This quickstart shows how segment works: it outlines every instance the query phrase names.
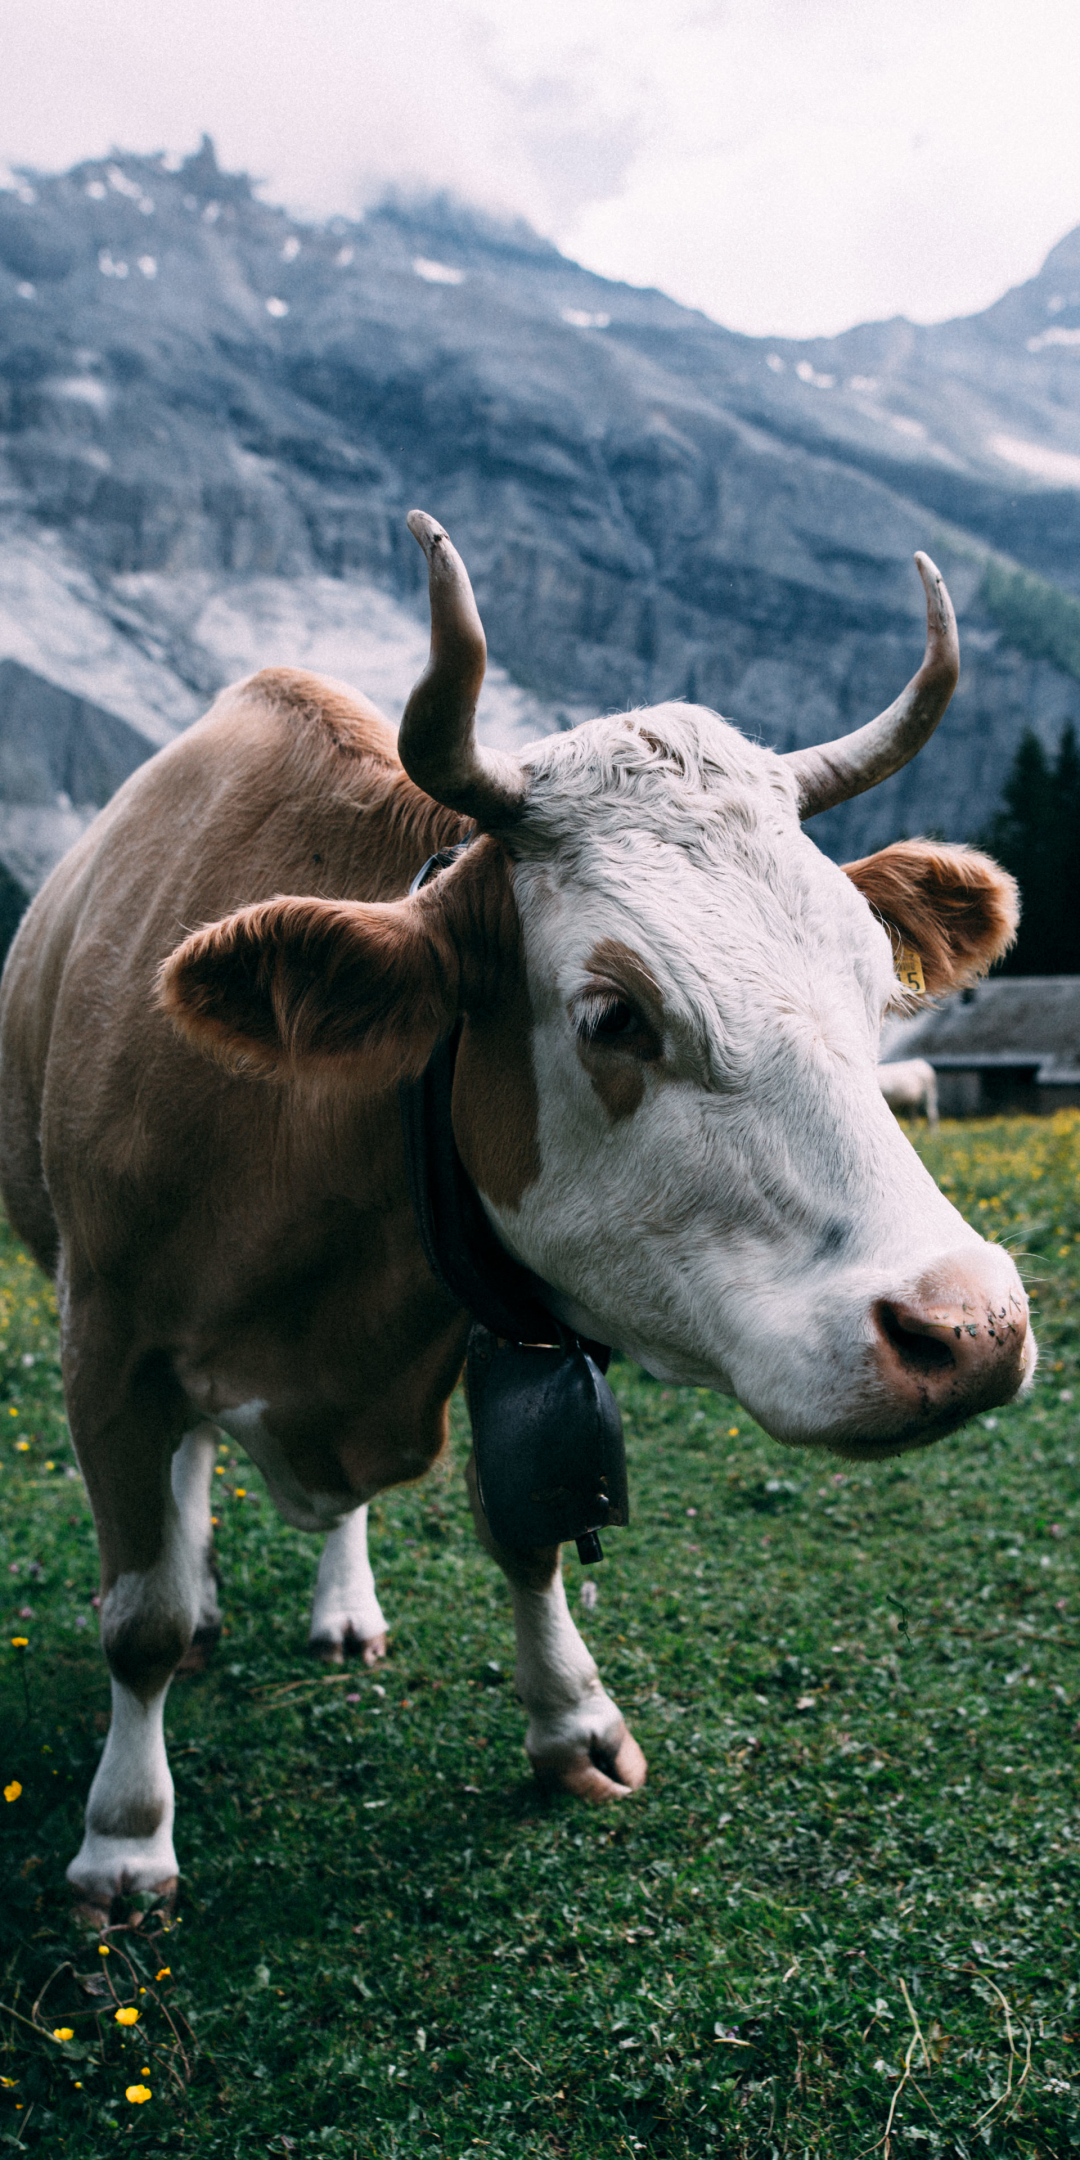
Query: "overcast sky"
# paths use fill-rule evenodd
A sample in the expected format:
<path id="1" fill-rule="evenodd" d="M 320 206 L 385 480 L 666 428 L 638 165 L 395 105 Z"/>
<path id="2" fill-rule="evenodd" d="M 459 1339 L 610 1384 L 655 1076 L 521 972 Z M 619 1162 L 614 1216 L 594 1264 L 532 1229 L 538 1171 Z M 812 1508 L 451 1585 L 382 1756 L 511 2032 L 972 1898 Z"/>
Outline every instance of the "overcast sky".
<path id="1" fill-rule="evenodd" d="M 925 322 L 980 308 L 1035 270 L 1049 247 L 1080 220 L 1080 7 L 1075 0 L 547 0 L 209 0 L 2 0 L 0 160 L 55 168 L 114 148 L 186 150 L 211 131 L 222 162 L 258 174 L 267 195 L 302 213 L 356 212 L 387 186 L 446 187 L 495 209 L 522 213 L 577 259 L 605 274 L 660 287 L 738 330 L 806 336 L 901 312 Z"/>

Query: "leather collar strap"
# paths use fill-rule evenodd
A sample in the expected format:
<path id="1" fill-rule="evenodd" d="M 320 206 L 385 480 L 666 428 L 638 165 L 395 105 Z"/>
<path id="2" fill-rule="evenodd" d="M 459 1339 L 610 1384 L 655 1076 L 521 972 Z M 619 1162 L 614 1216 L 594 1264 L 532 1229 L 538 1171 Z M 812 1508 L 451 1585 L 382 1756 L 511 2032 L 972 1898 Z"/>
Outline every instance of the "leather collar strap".
<path id="1" fill-rule="evenodd" d="M 409 1192 L 425 1256 L 437 1280 L 492 1336 L 520 1344 L 565 1344 L 574 1339 L 549 1310 L 545 1285 L 501 1246 L 486 1217 L 459 1154 L 452 1125 L 452 1090 L 461 1024 L 438 1044 L 419 1080 L 401 1085 L 400 1094 Z M 429 857 L 409 886 L 412 895 L 472 844 L 467 840 Z M 582 1347 L 603 1372 L 610 1361 L 610 1348 L 583 1340 Z"/>

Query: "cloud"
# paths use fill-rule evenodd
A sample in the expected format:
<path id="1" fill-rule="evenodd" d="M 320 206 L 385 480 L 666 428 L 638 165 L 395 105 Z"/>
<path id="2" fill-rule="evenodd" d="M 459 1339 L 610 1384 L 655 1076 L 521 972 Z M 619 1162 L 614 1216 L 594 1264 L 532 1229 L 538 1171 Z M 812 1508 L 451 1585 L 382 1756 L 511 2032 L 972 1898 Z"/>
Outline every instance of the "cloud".
<path id="1" fill-rule="evenodd" d="M 1029 0 L 1019 38 L 1015 10 L 1000 0 L 908 0 L 902 9 L 868 0 L 734 0 L 685 16 L 677 36 L 655 42 L 655 98 L 658 115 L 622 192 L 584 207 L 561 237 L 573 252 L 615 274 L 656 283 L 732 326 L 760 333 L 813 334 L 900 312 L 928 321 L 986 306 L 1009 283 L 1031 274 L 1051 243 L 1080 219 L 1080 174 L 1075 155 L 1075 98 L 1080 75 L 1080 14 L 1065 0 Z"/>
<path id="2" fill-rule="evenodd" d="M 190 148 L 208 128 L 226 165 L 250 169 L 276 198 L 313 215 L 360 208 L 387 187 L 449 188 L 492 209 L 524 215 L 597 270 L 665 288 L 739 329 L 804 335 L 902 311 L 926 320 L 978 307 L 1034 268 L 1048 246 L 1080 218 L 1074 111 L 1080 68 L 1080 13 L 1070 0 L 1027 0 L 1021 37 L 1010 0 L 768 0 L 551 0 L 527 10 L 516 0 L 154 0 L 6 0 L 0 103 L 0 157 L 49 167 L 119 148 Z"/>
<path id="3" fill-rule="evenodd" d="M 552 231 L 586 202 L 615 192 L 629 166 L 638 136 L 631 112 L 593 97 L 589 69 L 578 70 L 576 48 L 552 49 L 522 71 L 512 41 L 500 42 L 501 5 L 473 8 L 430 0 L 156 0 L 152 9 L 142 0 L 10 0 L 5 12 L 5 60 L 0 89 L 0 156 L 50 167 L 117 146 L 136 150 L 189 147 L 205 128 L 214 136 L 222 163 L 251 169 L 294 208 L 317 213 L 354 209 L 393 182 L 401 186 L 448 187 L 489 207 L 525 214 Z M 599 75 L 604 53 L 597 47 L 590 66 Z"/>

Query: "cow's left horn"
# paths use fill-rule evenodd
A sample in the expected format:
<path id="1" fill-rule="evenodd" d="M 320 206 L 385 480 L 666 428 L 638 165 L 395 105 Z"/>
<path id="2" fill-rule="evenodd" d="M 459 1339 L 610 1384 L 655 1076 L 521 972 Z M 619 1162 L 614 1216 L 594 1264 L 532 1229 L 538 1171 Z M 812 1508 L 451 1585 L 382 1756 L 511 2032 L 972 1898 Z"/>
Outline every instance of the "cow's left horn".
<path id="1" fill-rule="evenodd" d="M 930 557 L 919 551 L 914 557 L 927 594 L 927 645 L 921 668 L 898 699 L 880 715 L 856 731 L 831 742 L 786 753 L 785 761 L 798 778 L 800 817 L 806 819 L 872 788 L 908 763 L 929 739 L 944 713 L 959 676 L 959 647 L 954 611 L 942 577 Z"/>
<path id="2" fill-rule="evenodd" d="M 444 530 L 429 514 L 413 509 L 406 522 L 428 559 L 432 646 L 427 667 L 410 694 L 401 722 L 398 749 L 402 764 L 413 782 L 436 801 L 471 817 L 483 828 L 503 824 L 518 812 L 528 786 L 521 766 L 511 757 L 477 744 L 473 722 L 486 664 L 486 641 L 467 571 Z"/>

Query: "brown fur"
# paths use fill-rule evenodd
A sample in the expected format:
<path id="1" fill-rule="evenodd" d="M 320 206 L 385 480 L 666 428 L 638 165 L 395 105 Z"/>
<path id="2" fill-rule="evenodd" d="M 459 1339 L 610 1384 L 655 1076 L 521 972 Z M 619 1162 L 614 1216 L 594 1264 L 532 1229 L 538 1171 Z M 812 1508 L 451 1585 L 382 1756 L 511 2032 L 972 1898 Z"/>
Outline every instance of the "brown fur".
<path id="1" fill-rule="evenodd" d="M 445 1442 L 446 1404 L 462 1362 L 468 1320 L 429 1274 L 409 1207 L 395 1079 L 417 1067 L 461 1000 L 481 1018 L 516 997 L 519 939 L 505 856 L 486 839 L 412 902 L 403 897 L 419 863 L 469 828 L 412 787 L 397 761 L 392 733 L 371 705 L 300 671 L 275 669 L 222 696 L 207 718 L 132 776 L 43 888 L 17 934 L 0 993 L 0 1176 L 15 1224 L 62 1281 L 63 1351 L 69 1418 L 99 1528 L 103 1588 L 160 1557 L 171 1454 L 182 1432 L 230 1404 L 259 1397 L 287 1468 L 304 1489 L 350 1497 L 420 1474 Z M 107 1650 L 128 1683 L 146 1689 L 186 1650 L 190 1627 L 163 1613 L 125 1625 Z M 162 1009 L 154 987 L 178 945 L 165 993 L 186 1037 Z M 535 1147 L 535 1119 L 519 1145 Z"/>
<path id="2" fill-rule="evenodd" d="M 587 966 L 601 988 L 610 988 L 636 1011 L 640 1022 L 633 1031 L 610 1042 L 579 1037 L 576 1049 L 594 1088 L 613 1123 L 635 1114 L 645 1095 L 644 1067 L 662 1055 L 664 1011 L 661 991 L 650 969 L 638 953 L 615 938 L 600 939 L 588 957 Z"/>
<path id="3" fill-rule="evenodd" d="M 163 1817 L 164 1807 L 162 1802 L 129 1802 L 119 1808 L 111 1808 L 96 1801 L 88 1808 L 87 1819 L 88 1828 L 100 1835 L 136 1839 L 148 1839 L 153 1836 Z"/>
<path id="4" fill-rule="evenodd" d="M 160 1003 L 187 1039 L 236 1072 L 252 1070 L 275 1074 L 360 1060 L 364 1084 L 376 1091 L 418 1074 L 457 1014 L 461 966 L 441 915 L 433 917 L 419 899 L 376 904 L 280 897 L 230 916 L 191 937 L 163 963 L 158 980 Z"/>
<path id="5" fill-rule="evenodd" d="M 591 973 L 602 981 L 610 981 L 640 1013 L 656 1041 L 646 1053 L 644 1046 L 639 1054 L 656 1056 L 663 1035 L 664 1011 L 662 992 L 651 970 L 638 953 L 618 939 L 605 938 L 598 941 L 589 956 L 587 965 Z"/>
<path id="6" fill-rule="evenodd" d="M 595 1046 L 579 1040 L 576 1047 L 578 1055 L 588 1074 L 591 1083 L 612 1122 L 617 1123 L 633 1115 L 641 1105 L 645 1092 L 645 1079 L 641 1063 L 608 1050 L 598 1050 Z"/>
<path id="7" fill-rule="evenodd" d="M 533 1020 L 517 915 L 506 883 L 506 903 L 497 937 L 486 940 L 486 950 L 501 953 L 501 986 L 493 982 L 485 995 L 474 995 L 469 1002 L 456 1064 L 453 1097 L 453 1122 L 461 1157 L 472 1180 L 495 1206 L 518 1209 L 525 1190 L 540 1177 L 539 1105 L 532 1051 Z"/>
<path id="8" fill-rule="evenodd" d="M 409 899 L 376 904 L 283 897 L 242 910 L 188 938 L 162 965 L 157 986 L 160 1002 L 184 1036 L 233 1071 L 309 1072 L 357 1061 L 363 1085 L 374 1092 L 420 1074 L 438 1040 L 465 1010 L 487 1021 L 520 1004 L 523 982 L 519 929 L 504 857 L 494 842 L 484 839 L 436 882 Z"/>
<path id="9" fill-rule="evenodd" d="M 1015 881 L 987 856 L 966 847 L 915 840 L 897 843 L 843 868 L 884 924 L 895 944 L 911 948 L 920 954 L 927 993 L 934 995 L 957 989 L 982 975 L 1014 943 L 1019 917 L 1019 898 Z"/>

